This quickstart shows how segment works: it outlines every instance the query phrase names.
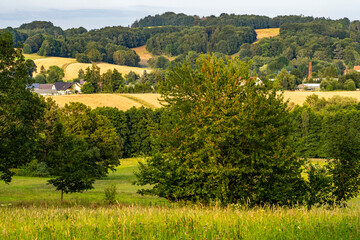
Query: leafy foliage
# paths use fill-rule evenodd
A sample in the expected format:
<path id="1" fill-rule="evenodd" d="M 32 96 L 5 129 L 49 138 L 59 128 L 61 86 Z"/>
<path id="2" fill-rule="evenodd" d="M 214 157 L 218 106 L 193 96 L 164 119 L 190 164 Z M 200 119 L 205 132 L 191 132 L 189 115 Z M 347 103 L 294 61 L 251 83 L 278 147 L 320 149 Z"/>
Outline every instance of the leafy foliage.
<path id="1" fill-rule="evenodd" d="M 0 137 L 1 141 L 0 146 L 0 179 L 6 182 L 10 182 L 13 174 L 12 169 L 22 165 L 32 160 L 34 156 L 35 145 L 38 132 L 37 121 L 42 117 L 44 105 L 40 98 L 29 91 L 27 87 L 30 82 L 29 69 L 22 54 L 20 49 L 14 49 L 14 44 L 12 40 L 12 36 L 8 33 L 0 32 Z"/>
<path id="2" fill-rule="evenodd" d="M 45 163 L 52 178 L 48 182 L 61 191 L 61 199 L 64 192 L 65 193 L 81 192 L 92 188 L 95 180 L 106 175 L 109 170 L 113 170 L 115 166 L 119 165 L 119 155 L 122 147 L 121 143 L 118 139 L 116 132 L 109 120 L 105 116 L 98 115 L 89 108 L 82 104 L 78 103 L 71 103 L 61 110 L 52 100 L 48 100 L 46 114 L 43 123 L 43 134 L 39 146 L 40 153 L 39 162 Z"/>
<path id="3" fill-rule="evenodd" d="M 304 184 L 300 176 L 302 163 L 294 154 L 290 138 L 291 128 L 290 116 L 282 97 L 260 85 L 256 84 L 255 79 L 249 78 L 249 68 L 245 63 L 232 60 L 224 61 L 215 57 L 208 56 L 198 61 L 194 69 L 190 63 L 185 63 L 181 66 L 177 65 L 171 68 L 165 81 L 161 86 L 161 91 L 166 105 L 156 136 L 157 147 L 152 157 L 144 164 L 140 164 L 137 185 L 152 185 L 151 189 L 142 189 L 139 193 L 156 195 L 173 200 L 180 200 L 199 201 L 207 204 L 218 201 L 222 204 L 237 203 L 291 205 L 302 199 Z"/>

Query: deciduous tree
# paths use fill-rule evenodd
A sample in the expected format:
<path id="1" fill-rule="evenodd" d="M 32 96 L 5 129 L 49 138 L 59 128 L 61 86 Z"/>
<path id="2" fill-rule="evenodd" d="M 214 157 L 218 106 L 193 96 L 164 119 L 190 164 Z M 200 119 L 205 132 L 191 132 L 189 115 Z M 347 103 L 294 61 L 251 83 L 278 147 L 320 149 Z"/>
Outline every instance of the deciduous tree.
<path id="1" fill-rule="evenodd" d="M 12 169 L 22 165 L 32 160 L 33 158 L 38 129 L 36 123 L 43 113 L 44 104 L 37 95 L 35 95 L 27 89 L 29 83 L 29 69 L 22 54 L 20 49 L 14 49 L 14 44 L 12 40 L 12 36 L 8 33 L 1 32 L 0 35 L 0 140 L 0 179 L 6 182 L 10 182 L 13 174 Z"/>
<path id="2" fill-rule="evenodd" d="M 155 135 L 156 149 L 150 159 L 139 167 L 137 185 L 144 185 L 151 184 L 150 188 L 139 190 L 143 194 L 152 194 L 172 200 L 186 200 L 210 204 L 217 201 L 222 204 L 239 203 L 246 203 L 250 205 L 265 204 L 291 205 L 302 201 L 304 193 L 303 189 L 304 183 L 301 177 L 302 160 L 296 158 L 290 135 L 292 128 L 289 114 L 282 96 L 277 94 L 275 90 L 269 90 L 264 86 L 256 84 L 255 79 L 250 78 L 248 64 L 234 60 L 223 60 L 208 56 L 198 61 L 195 68 L 189 63 L 173 66 L 169 71 L 168 76 L 160 89 L 165 103 L 165 109 L 159 124 L 159 129 Z"/>

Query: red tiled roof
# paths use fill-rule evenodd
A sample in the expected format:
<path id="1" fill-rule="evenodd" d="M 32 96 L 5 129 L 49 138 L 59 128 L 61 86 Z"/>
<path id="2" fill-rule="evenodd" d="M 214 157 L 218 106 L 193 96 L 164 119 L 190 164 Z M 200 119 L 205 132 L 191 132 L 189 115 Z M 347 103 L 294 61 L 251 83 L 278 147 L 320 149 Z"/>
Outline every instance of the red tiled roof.
<path id="1" fill-rule="evenodd" d="M 360 71 L 360 66 L 354 66 L 354 70 L 359 71 Z"/>

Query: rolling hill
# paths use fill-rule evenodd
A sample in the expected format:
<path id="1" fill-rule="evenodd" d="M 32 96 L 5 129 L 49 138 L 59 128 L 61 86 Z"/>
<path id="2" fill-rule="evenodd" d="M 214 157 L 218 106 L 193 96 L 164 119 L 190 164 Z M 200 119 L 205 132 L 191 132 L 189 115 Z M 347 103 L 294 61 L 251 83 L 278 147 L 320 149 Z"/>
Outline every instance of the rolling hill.
<path id="1" fill-rule="evenodd" d="M 77 78 L 79 70 L 83 68 L 84 72 L 87 67 L 91 67 L 92 64 L 88 63 L 78 63 L 75 58 L 52 57 L 43 57 L 36 54 L 24 54 L 25 58 L 33 59 L 38 68 L 38 72 L 33 75 L 35 76 L 38 74 L 42 65 L 47 70 L 50 66 L 55 65 L 60 67 L 64 69 L 65 73 L 64 80 L 68 81 Z M 124 75 L 129 73 L 131 70 L 137 74 L 142 75 L 144 71 L 151 72 L 151 69 L 147 68 L 131 67 L 127 66 L 123 66 L 100 62 L 102 63 L 96 63 L 100 68 L 102 74 L 109 70 L 117 69 L 121 73 Z"/>

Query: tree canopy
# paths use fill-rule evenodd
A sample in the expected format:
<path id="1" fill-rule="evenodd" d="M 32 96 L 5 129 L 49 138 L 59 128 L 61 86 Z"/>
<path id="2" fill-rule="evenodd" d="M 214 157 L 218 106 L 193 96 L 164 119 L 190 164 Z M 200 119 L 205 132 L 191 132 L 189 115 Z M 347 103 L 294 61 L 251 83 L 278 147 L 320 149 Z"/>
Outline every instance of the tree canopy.
<path id="1" fill-rule="evenodd" d="M 190 63 L 173 66 L 169 71 L 167 78 L 160 88 L 165 104 L 164 113 L 155 135 L 155 142 L 157 147 L 151 158 L 145 163 L 140 165 L 137 184 L 144 185 L 149 184 L 153 187 L 140 190 L 140 193 L 157 195 L 172 200 L 180 200 L 199 201 L 208 204 L 217 201 L 222 204 L 237 203 L 261 204 L 265 203 L 285 205 L 293 204 L 301 200 L 303 182 L 300 175 L 301 171 L 302 161 L 295 157 L 290 136 L 292 127 L 289 113 L 281 96 L 277 95 L 275 90 L 269 90 L 255 79 L 250 77 L 248 65 L 237 60 L 228 60 L 224 61 L 213 56 L 207 56 L 199 60 L 194 68 Z"/>
<path id="2" fill-rule="evenodd" d="M 10 170 L 28 162 L 33 159 L 35 146 L 38 130 L 36 125 L 39 118 L 42 117 L 44 105 L 38 96 L 29 91 L 27 87 L 30 83 L 29 69 L 23 56 L 20 49 L 14 49 L 14 44 L 12 40 L 12 36 L 8 33 L 0 32 L 0 137 L 1 141 L 0 146 L 0 179 L 10 183 L 13 172 Z"/>

